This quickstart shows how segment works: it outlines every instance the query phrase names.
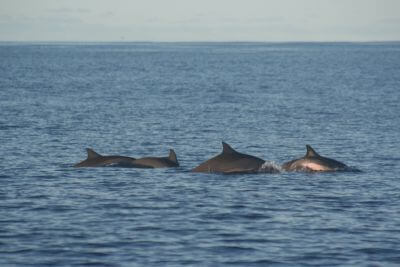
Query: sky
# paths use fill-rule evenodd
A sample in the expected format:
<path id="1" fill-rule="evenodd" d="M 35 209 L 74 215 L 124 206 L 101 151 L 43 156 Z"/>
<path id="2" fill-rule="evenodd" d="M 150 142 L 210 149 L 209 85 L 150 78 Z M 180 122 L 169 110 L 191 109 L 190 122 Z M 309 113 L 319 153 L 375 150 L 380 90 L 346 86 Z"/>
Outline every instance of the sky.
<path id="1" fill-rule="evenodd" d="M 160 41 L 261 41 L 270 42 L 303 41 L 400 41 L 400 0 L 0 0 L 0 41 Z"/>

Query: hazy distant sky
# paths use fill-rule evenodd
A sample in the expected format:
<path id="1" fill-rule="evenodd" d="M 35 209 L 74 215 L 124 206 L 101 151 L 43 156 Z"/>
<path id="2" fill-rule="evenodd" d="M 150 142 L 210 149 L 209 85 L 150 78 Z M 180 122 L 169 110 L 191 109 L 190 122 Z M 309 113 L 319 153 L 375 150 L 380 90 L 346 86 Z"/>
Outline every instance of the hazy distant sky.
<path id="1" fill-rule="evenodd" d="M 165 41 L 367 41 L 400 40 L 400 0 L 0 0 L 0 41 Z"/>

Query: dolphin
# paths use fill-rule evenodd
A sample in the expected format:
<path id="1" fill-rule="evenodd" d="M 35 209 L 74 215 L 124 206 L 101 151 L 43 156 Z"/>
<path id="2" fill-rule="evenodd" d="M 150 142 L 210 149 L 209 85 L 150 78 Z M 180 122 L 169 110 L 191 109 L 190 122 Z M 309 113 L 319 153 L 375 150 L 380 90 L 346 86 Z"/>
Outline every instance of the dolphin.
<path id="1" fill-rule="evenodd" d="M 231 146 L 224 142 L 222 142 L 223 150 L 220 154 L 202 163 L 198 166 L 193 169 L 192 168 L 192 172 L 214 172 L 226 174 L 256 173 L 260 172 L 262 169 L 262 172 L 277 172 L 279 171 L 271 166 L 267 166 L 268 170 L 263 168 L 266 161 L 257 157 L 245 154 L 240 153 L 234 150 Z"/>
<path id="2" fill-rule="evenodd" d="M 289 171 L 303 171 L 318 172 L 341 171 L 348 171 L 353 169 L 343 163 L 339 162 L 339 161 L 321 156 L 309 145 L 306 145 L 307 151 L 304 157 L 287 162 L 282 165 L 282 169 Z"/>
<path id="3" fill-rule="evenodd" d="M 109 156 L 103 156 L 95 152 L 93 149 L 87 148 L 87 159 L 74 165 L 74 167 L 97 167 L 118 166 L 129 166 L 137 159 L 130 157 L 113 155 Z"/>
<path id="4" fill-rule="evenodd" d="M 132 167 L 139 168 L 156 168 L 175 167 L 179 167 L 179 165 L 176 154 L 173 149 L 169 149 L 169 156 L 167 157 L 146 157 L 134 160 L 132 163 Z"/>

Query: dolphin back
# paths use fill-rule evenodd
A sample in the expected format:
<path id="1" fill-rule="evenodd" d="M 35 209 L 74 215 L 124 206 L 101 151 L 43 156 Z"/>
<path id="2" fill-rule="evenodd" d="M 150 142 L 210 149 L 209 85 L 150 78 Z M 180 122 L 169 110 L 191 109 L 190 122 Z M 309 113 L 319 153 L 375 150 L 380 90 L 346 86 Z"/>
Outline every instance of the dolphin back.
<path id="1" fill-rule="evenodd" d="M 254 173 L 257 173 L 265 162 L 265 161 L 259 158 L 249 155 L 240 153 L 233 149 L 231 146 L 224 142 L 222 142 L 223 149 L 220 154 L 202 163 L 198 166 L 193 169 L 192 168 L 192 172 L 216 172 L 226 174 Z"/>
<path id="2" fill-rule="evenodd" d="M 317 172 L 324 171 L 346 171 L 350 169 L 348 166 L 343 163 L 333 159 L 321 156 L 309 145 L 306 145 L 307 152 L 304 157 L 287 162 L 282 165 L 282 169 L 289 171 L 308 171 L 312 172 L 317 171 Z"/>
<path id="3" fill-rule="evenodd" d="M 168 157 L 146 157 L 138 159 L 137 159 L 133 162 L 132 167 L 137 168 L 158 168 L 175 167 L 179 167 L 179 163 L 175 152 L 173 149 L 170 149 Z"/>

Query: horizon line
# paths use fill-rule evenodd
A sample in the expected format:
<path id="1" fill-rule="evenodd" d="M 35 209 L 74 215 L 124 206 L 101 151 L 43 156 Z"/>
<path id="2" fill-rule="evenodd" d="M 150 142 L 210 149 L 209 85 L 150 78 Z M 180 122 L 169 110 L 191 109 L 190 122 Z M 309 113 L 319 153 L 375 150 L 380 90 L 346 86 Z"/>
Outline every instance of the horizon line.
<path id="1" fill-rule="evenodd" d="M 0 43 L 88 43 L 86 44 L 95 43 L 267 43 L 271 44 L 292 43 L 400 43 L 400 39 L 398 40 L 373 40 L 363 41 L 359 40 L 355 41 L 347 40 L 317 40 L 301 40 L 279 41 L 280 40 L 272 41 L 236 40 L 194 40 L 190 41 L 180 40 L 173 40 L 168 41 L 164 40 L 157 41 L 151 40 L 89 40 L 27 40 L 0 40 Z"/>

